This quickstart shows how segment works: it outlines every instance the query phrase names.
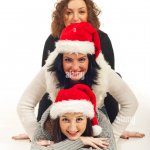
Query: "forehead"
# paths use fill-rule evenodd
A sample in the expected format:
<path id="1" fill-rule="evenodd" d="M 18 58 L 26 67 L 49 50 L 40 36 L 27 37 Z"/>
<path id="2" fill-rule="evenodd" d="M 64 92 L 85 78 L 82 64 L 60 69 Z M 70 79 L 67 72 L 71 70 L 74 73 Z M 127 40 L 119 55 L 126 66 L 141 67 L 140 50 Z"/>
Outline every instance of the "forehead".
<path id="1" fill-rule="evenodd" d="M 64 53 L 63 56 L 66 57 L 87 57 L 87 54 L 75 53 Z"/>
<path id="2" fill-rule="evenodd" d="M 71 118 L 75 117 L 84 116 L 83 113 L 77 112 L 79 113 L 75 112 L 73 113 L 65 113 L 60 117 L 67 117 Z"/>
<path id="3" fill-rule="evenodd" d="M 86 4 L 84 0 L 70 0 L 68 3 L 68 9 L 76 9 L 79 8 L 77 9 L 82 8 L 86 8 Z"/>

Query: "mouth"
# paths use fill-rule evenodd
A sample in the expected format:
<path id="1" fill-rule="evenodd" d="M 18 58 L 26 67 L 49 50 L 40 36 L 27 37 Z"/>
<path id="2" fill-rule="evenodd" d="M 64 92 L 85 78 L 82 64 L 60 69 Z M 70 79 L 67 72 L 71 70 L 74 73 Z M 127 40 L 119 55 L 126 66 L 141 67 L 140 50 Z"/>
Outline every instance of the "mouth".
<path id="1" fill-rule="evenodd" d="M 78 131 L 74 133 L 70 133 L 69 131 L 67 131 L 69 135 L 69 136 L 73 137 L 78 136 L 76 135 L 80 132 Z"/>
<path id="2" fill-rule="evenodd" d="M 78 76 L 80 77 L 83 76 L 84 73 L 82 72 L 70 72 L 70 75 L 75 77 L 79 77 Z"/>

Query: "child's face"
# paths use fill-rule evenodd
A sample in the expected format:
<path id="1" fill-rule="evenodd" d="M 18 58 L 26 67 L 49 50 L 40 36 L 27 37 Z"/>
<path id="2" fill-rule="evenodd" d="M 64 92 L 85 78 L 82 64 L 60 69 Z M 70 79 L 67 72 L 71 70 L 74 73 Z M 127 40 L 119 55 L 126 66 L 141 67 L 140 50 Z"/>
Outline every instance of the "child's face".
<path id="1" fill-rule="evenodd" d="M 86 128 L 87 122 L 87 118 L 84 114 L 83 116 L 83 113 L 66 113 L 61 116 L 59 121 L 60 125 L 61 132 L 69 139 L 71 140 L 75 140 L 79 138 L 84 132 Z"/>

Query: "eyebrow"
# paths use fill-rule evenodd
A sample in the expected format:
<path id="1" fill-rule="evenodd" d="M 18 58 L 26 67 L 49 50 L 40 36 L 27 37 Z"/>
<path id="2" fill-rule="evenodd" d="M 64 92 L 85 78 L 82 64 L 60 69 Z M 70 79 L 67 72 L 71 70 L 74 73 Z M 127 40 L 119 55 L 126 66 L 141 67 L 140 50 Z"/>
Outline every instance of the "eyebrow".
<path id="1" fill-rule="evenodd" d="M 63 115 L 62 115 L 61 117 L 68 117 Z"/>
<path id="2" fill-rule="evenodd" d="M 64 56 L 64 59 L 67 59 L 65 58 L 69 59 L 73 59 L 73 58 L 66 56 Z"/>
<path id="3" fill-rule="evenodd" d="M 84 9 L 82 8 L 86 9 L 86 7 L 81 7 L 77 9 Z M 69 10 L 73 10 L 71 8 L 67 8 Z"/>
<path id="4" fill-rule="evenodd" d="M 64 56 L 64 59 L 68 58 L 69 59 L 74 59 L 68 56 Z M 87 56 L 82 56 L 77 59 L 83 58 L 87 58 Z"/>
<path id="5" fill-rule="evenodd" d="M 82 56 L 79 58 L 88 57 L 86 56 Z"/>
<path id="6" fill-rule="evenodd" d="M 84 115 L 79 115 L 81 116 L 76 116 L 79 117 L 84 117 Z M 60 117 L 69 117 L 64 115 L 63 115 Z"/>
<path id="7" fill-rule="evenodd" d="M 80 116 L 76 116 L 79 117 L 84 117 L 84 115 Z"/>
<path id="8" fill-rule="evenodd" d="M 68 58 L 72 58 L 68 56 L 64 56 L 65 59 L 65 57 Z"/>

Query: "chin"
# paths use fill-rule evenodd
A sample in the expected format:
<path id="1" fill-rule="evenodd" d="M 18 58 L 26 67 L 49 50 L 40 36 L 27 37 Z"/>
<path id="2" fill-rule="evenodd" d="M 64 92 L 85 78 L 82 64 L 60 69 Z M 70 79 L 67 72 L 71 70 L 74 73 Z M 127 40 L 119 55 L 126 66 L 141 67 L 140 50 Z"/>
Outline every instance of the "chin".
<path id="1" fill-rule="evenodd" d="M 83 79 L 82 77 L 75 77 L 70 79 L 73 80 L 71 81 L 77 82 Z"/>
<path id="2" fill-rule="evenodd" d="M 68 137 L 69 140 L 76 140 L 81 136 L 76 136 L 74 137 Z"/>
<path id="3" fill-rule="evenodd" d="M 80 81 L 82 79 L 78 78 L 72 78 L 71 81 L 76 82 Z"/>

